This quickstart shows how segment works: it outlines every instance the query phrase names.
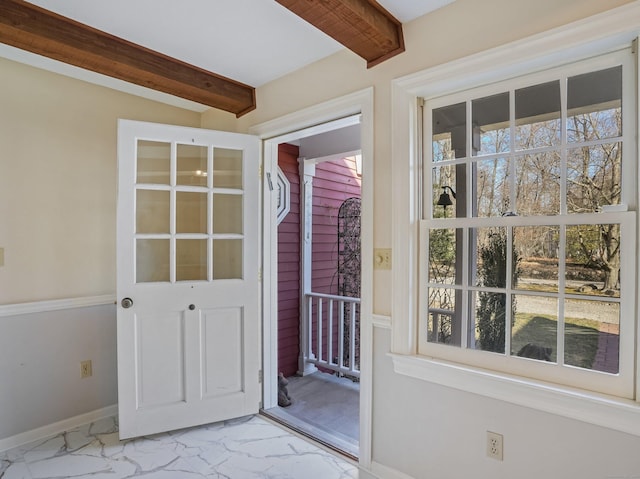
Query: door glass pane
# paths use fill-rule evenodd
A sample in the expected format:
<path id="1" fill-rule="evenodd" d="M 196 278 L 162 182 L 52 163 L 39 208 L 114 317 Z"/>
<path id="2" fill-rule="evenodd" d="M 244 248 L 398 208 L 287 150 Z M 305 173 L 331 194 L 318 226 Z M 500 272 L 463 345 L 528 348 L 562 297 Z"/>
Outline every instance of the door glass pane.
<path id="1" fill-rule="evenodd" d="M 243 234 L 243 195 L 213 194 L 213 234 Z"/>
<path id="2" fill-rule="evenodd" d="M 554 81 L 521 89 L 515 91 L 516 149 L 531 149 L 558 145 L 561 137 L 561 110 L 560 87 L 559 81 Z"/>
<path id="3" fill-rule="evenodd" d="M 622 267 L 620 259 L 620 247 L 621 229 L 620 224 L 587 224 L 566 226 L 566 289 L 568 293 L 596 296 L 620 297 L 620 272 Z"/>
<path id="4" fill-rule="evenodd" d="M 170 185 L 170 174 L 171 144 L 167 143 L 142 140 L 138 140 L 137 147 L 137 184 L 159 184 Z"/>
<path id="5" fill-rule="evenodd" d="M 610 69 L 579 75 L 568 79 L 568 93 L 567 104 L 568 108 L 567 121 L 567 137 L 570 142 L 588 141 L 619 136 L 622 134 L 622 100 L 622 67 L 618 66 Z"/>
<path id="6" fill-rule="evenodd" d="M 565 363 L 569 365 L 611 373 L 618 373 L 619 365 L 619 304 L 611 302 L 567 299 L 565 303 Z"/>
<path id="7" fill-rule="evenodd" d="M 433 126 L 432 133 L 432 149 L 434 162 L 466 157 L 466 103 L 453 104 L 433 110 L 432 117 Z"/>
<path id="8" fill-rule="evenodd" d="M 475 100 L 472 101 L 473 135 L 473 155 L 479 155 L 506 152 L 510 150 L 509 103 L 509 93 L 503 93 Z"/>
<path id="9" fill-rule="evenodd" d="M 242 262 L 243 248 L 243 240 L 239 239 L 220 239 L 218 240 L 213 240 L 213 279 L 242 279 L 243 266 Z"/>
<path id="10" fill-rule="evenodd" d="M 176 181 L 177 185 L 207 186 L 207 178 L 208 174 L 207 161 L 207 147 L 203 146 L 177 144 L 177 177 Z"/>
<path id="11" fill-rule="evenodd" d="M 176 192 L 176 233 L 207 233 L 207 193 L 183 192 Z"/>
<path id="12" fill-rule="evenodd" d="M 507 212 L 513 210 L 510 206 L 510 160 L 503 158 L 496 158 L 492 159 L 479 160 L 472 164 L 473 172 L 475 179 L 476 196 L 475 209 L 475 216 L 480 217 L 490 217 L 501 216 Z"/>
<path id="13" fill-rule="evenodd" d="M 513 295 L 512 308 L 514 320 L 512 324 L 511 355 L 544 361 L 557 362 L 557 315 L 558 307 L 557 298 L 551 297 L 528 295 Z"/>
<path id="14" fill-rule="evenodd" d="M 214 148 L 213 169 L 214 167 L 213 178 L 213 187 L 220 188 L 226 188 L 243 189 L 243 150 L 236 150 L 220 148 Z"/>
<path id="15" fill-rule="evenodd" d="M 166 234 L 170 233 L 170 191 L 148 190 L 137 189 L 136 194 L 136 233 L 141 234 Z"/>
<path id="16" fill-rule="evenodd" d="M 186 281 L 207 280 L 207 239 L 178 239 L 176 242 L 176 281 Z"/>
<path id="17" fill-rule="evenodd" d="M 513 287 L 521 290 L 547 292 L 558 292 L 558 274 L 559 268 L 558 253 L 560 234 L 560 230 L 558 226 L 537 225 L 533 226 L 513 227 L 513 252 L 512 283 Z"/>
<path id="18" fill-rule="evenodd" d="M 526 155 L 515 159 L 516 163 L 516 202 L 517 214 L 521 216 L 556 215 L 560 213 L 560 156 L 558 151 L 548 151 L 548 152 Z"/>
<path id="19" fill-rule="evenodd" d="M 155 282 L 166 282 L 170 281 L 170 241 L 167 239 L 136 239 L 136 283 Z"/>
<path id="20" fill-rule="evenodd" d="M 429 302 L 427 320 L 427 341 L 452 345 L 459 344 L 459 332 L 457 344 L 455 338 L 456 334 L 459 330 L 459 326 L 456 320 L 456 296 L 458 296 L 459 291 L 447 288 L 429 288 Z"/>
<path id="21" fill-rule="evenodd" d="M 619 204 L 621 199 L 622 173 L 621 174 L 622 148 L 621 143 L 606 143 L 597 145 L 568 150 L 567 161 L 567 209 L 569 213 L 580 213 L 599 212 L 602 206 Z"/>

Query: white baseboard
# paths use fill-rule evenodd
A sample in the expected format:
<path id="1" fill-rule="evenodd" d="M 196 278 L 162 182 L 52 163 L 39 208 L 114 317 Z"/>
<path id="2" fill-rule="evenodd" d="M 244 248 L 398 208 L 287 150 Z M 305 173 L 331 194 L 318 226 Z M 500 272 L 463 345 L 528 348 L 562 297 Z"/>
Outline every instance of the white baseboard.
<path id="1" fill-rule="evenodd" d="M 378 463 L 373 461 L 371 465 L 371 471 L 374 475 L 373 478 L 386 479 L 414 479 L 413 477 L 405 474 L 401 472 Z"/>
<path id="2" fill-rule="evenodd" d="M 117 405 L 112 405 L 107 407 L 86 413 L 38 428 L 15 435 L 4 439 L 0 439 L 0 452 L 8 450 L 25 444 L 52 436 L 69 430 L 85 424 L 93 422 L 106 417 L 117 415 L 118 411 Z"/>

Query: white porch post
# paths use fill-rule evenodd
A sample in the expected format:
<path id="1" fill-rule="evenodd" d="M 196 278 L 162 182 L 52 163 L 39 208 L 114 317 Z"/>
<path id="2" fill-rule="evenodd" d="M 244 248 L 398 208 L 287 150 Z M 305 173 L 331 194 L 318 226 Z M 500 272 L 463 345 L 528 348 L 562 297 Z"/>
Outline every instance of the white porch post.
<path id="1" fill-rule="evenodd" d="M 304 158 L 299 158 L 300 190 L 300 210 L 301 236 L 300 253 L 301 257 L 300 272 L 300 353 L 298 363 L 298 374 L 304 376 L 317 371 L 316 366 L 306 361 L 310 358 L 314 358 L 311 346 L 310 311 L 307 305 L 307 296 L 311 291 L 311 278 L 312 264 L 311 259 L 312 237 L 312 215 L 313 181 L 315 174 L 315 164 L 306 162 Z"/>

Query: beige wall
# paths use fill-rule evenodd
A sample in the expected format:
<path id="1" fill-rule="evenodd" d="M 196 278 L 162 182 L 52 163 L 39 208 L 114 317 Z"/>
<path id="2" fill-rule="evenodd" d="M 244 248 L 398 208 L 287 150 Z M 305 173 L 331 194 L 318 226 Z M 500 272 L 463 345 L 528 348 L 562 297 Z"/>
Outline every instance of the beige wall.
<path id="1" fill-rule="evenodd" d="M 0 267 L 0 304 L 4 304 L 115 293 L 115 264 L 116 152 L 117 118 L 123 118 L 191 126 L 200 126 L 200 114 L 161 104 L 43 71 L 7 60 L 0 59 L 0 209 L 0 248 L 5 248 L 5 266 Z"/>

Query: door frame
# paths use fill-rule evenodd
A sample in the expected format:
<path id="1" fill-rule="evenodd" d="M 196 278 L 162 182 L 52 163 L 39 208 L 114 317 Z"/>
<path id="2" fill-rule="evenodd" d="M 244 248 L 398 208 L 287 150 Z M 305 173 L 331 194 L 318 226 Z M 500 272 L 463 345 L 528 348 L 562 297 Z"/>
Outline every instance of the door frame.
<path id="1" fill-rule="evenodd" d="M 248 132 L 259 137 L 263 144 L 263 171 L 262 188 L 263 210 L 262 214 L 263 242 L 260 261 L 262 266 L 263 376 L 263 407 L 267 409 L 277 404 L 277 224 L 275 215 L 277 195 L 268 188 L 269 178 L 275 179 L 277 175 L 278 144 L 341 128 L 353 120 L 353 115 L 361 115 L 362 186 L 361 245 L 362 257 L 361 276 L 360 370 L 360 425 L 359 462 L 362 467 L 369 468 L 371 464 L 372 428 L 373 278 L 373 247 L 374 137 L 374 121 L 373 117 L 374 93 L 371 87 L 366 89 L 301 110 L 251 127 Z"/>

